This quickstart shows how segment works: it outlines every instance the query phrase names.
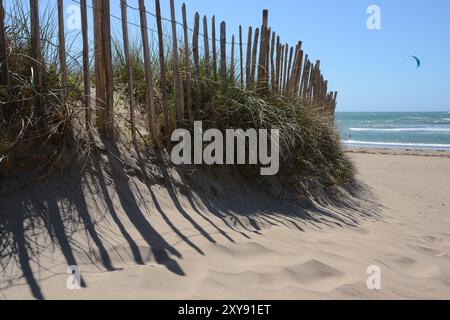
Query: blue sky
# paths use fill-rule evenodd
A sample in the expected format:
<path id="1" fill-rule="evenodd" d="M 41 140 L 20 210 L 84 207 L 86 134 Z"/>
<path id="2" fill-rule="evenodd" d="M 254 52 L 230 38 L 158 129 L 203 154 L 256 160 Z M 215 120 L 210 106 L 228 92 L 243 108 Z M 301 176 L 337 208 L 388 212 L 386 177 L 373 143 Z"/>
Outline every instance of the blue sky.
<path id="1" fill-rule="evenodd" d="M 320 59 L 323 73 L 329 81 L 329 89 L 339 91 L 338 111 L 450 111 L 450 1 L 445 0 L 228 0 L 186 0 L 189 24 L 193 25 L 193 16 L 196 11 L 209 17 L 215 14 L 217 22 L 226 21 L 228 34 L 238 34 L 238 25 L 242 24 L 246 38 L 248 25 L 260 26 L 262 10 L 269 9 L 269 24 L 281 36 L 283 41 L 293 45 L 299 40 L 303 41 L 303 47 L 312 59 Z M 366 12 L 368 5 L 378 5 L 381 9 L 382 30 L 370 30 L 365 26 L 368 16 Z M 169 0 L 161 0 L 163 17 L 170 17 Z M 113 14 L 120 16 L 119 0 L 111 0 Z M 422 67 L 417 69 L 414 62 L 406 57 L 410 55 L 418 56 L 422 62 Z M 181 21 L 181 5 L 183 1 L 175 0 L 177 11 L 177 20 Z M 114 32 L 120 36 L 120 26 L 118 20 L 112 19 Z M 129 21 L 138 23 L 139 19 L 136 13 L 129 11 Z M 146 0 L 148 10 L 154 12 L 154 0 Z M 155 19 L 149 15 L 149 28 L 156 28 Z M 129 4 L 137 7 L 138 0 L 129 0 Z M 138 35 L 139 30 L 130 26 L 130 31 Z M 66 7 L 75 3 L 70 0 L 65 0 Z M 6 7 L 10 4 L 12 0 L 6 0 Z"/>

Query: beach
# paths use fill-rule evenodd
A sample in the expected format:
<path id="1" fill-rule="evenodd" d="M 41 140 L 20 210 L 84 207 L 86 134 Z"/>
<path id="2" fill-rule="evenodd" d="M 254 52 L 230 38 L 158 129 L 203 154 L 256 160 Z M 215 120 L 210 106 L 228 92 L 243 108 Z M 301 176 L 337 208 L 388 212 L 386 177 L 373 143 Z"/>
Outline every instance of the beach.
<path id="1" fill-rule="evenodd" d="M 214 209 L 220 206 L 201 206 L 196 199 L 180 198 L 179 203 L 174 203 L 164 190 L 153 190 L 153 204 L 133 203 L 132 198 L 125 201 L 113 194 L 110 205 L 116 210 L 112 220 L 110 216 L 92 217 L 98 221 L 86 231 L 64 240 L 63 232 L 54 234 L 63 250 L 50 245 L 41 248 L 39 258 L 33 257 L 28 263 L 19 255 L 20 265 L 9 264 L 1 277 L 1 299 L 42 297 L 48 299 L 257 299 L 450 299 L 450 293 L 450 184 L 450 154 L 440 153 L 363 149 L 348 150 L 358 170 L 358 178 L 367 185 L 367 199 L 376 215 L 355 214 L 352 208 L 327 206 L 316 220 L 280 213 L 280 208 L 272 208 L 256 195 L 249 193 L 235 204 L 222 203 L 229 211 L 228 215 L 218 215 Z M 69 290 L 66 285 L 68 275 L 66 271 L 69 260 L 78 265 L 85 286 L 79 290 Z M 369 290 L 366 284 L 368 266 L 378 266 L 381 272 L 380 290 Z M 138 205 L 145 218 L 137 221 L 119 208 Z M 260 213 L 250 214 L 253 210 L 250 200 L 259 203 Z M 158 244 L 151 249 L 148 244 L 149 239 Z M 86 207 L 95 206 L 94 202 L 87 200 Z M 94 240 L 86 241 L 86 233 Z M 101 205 L 97 198 L 97 213 Z M 140 189 L 137 183 L 134 193 Z M 28 268 L 34 272 L 26 274 Z"/>

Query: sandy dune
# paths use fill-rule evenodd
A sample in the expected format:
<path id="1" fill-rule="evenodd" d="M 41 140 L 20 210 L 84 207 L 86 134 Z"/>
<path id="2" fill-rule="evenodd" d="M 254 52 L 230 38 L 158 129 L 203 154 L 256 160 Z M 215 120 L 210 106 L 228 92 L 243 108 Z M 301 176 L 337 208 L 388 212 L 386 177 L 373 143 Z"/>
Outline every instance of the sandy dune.
<path id="1" fill-rule="evenodd" d="M 438 298 L 450 299 L 450 157 L 355 153 L 351 156 L 359 168 L 359 178 L 370 186 L 363 194 L 338 203 L 326 202 L 318 196 L 310 210 L 272 204 L 274 200 L 262 193 L 251 192 L 251 188 L 232 184 L 232 180 L 222 184 L 218 183 L 199 193 L 192 193 L 177 185 L 180 179 L 172 178 L 168 188 L 131 174 L 134 169 L 122 172 L 113 165 L 109 176 L 92 183 L 88 180 L 62 188 L 55 187 L 65 185 L 62 181 L 49 181 L 48 189 L 34 189 L 27 192 L 27 200 L 1 198 L 3 213 L 23 217 L 2 228 L 2 265 L 4 269 L 0 277 L 0 297 L 4 299 L 22 298 L 71 299 L 106 298 L 173 299 L 291 299 Z M 84 288 L 77 290 L 66 290 L 66 269 L 70 263 L 80 266 Z M 370 291 L 366 286 L 366 268 L 377 264 L 382 270 L 381 290 Z M 37 211 L 48 217 L 33 227 L 28 220 L 28 214 Z M 7 250 L 12 242 L 14 250 Z"/>

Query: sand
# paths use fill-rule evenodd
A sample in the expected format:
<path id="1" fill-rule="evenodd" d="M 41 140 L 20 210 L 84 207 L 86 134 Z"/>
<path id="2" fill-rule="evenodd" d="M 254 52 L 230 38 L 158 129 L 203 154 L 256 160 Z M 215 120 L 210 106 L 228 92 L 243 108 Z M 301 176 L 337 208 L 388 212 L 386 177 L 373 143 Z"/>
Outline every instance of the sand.
<path id="1" fill-rule="evenodd" d="M 217 183 L 199 194 L 184 190 L 179 177 L 172 177 L 169 188 L 144 179 L 131 168 L 121 172 L 113 165 L 109 177 L 92 184 L 87 180 L 67 187 L 64 181 L 48 181 L 48 186 L 28 190 L 21 200 L 1 198 L 2 207 L 23 218 L 7 226 L 3 225 L 1 259 L 3 270 L 0 276 L 0 299 L 13 299 L 233 299 L 450 299 L 450 157 L 442 154 L 363 150 L 353 150 L 350 154 L 358 169 L 358 178 L 367 185 L 359 194 L 339 203 L 334 203 L 315 197 L 311 209 L 293 209 L 289 206 L 274 204 L 270 197 L 243 186 Z M 66 289 L 67 267 L 70 263 L 80 267 L 84 287 L 79 290 Z M 380 266 L 381 274 L 381 290 L 369 290 L 366 284 L 367 268 L 372 265 Z M 30 225 L 27 215 L 39 212 L 48 218 L 38 225 Z M 7 250 L 12 242 L 15 250 Z M 102 156 L 114 162 L 114 157 Z"/>

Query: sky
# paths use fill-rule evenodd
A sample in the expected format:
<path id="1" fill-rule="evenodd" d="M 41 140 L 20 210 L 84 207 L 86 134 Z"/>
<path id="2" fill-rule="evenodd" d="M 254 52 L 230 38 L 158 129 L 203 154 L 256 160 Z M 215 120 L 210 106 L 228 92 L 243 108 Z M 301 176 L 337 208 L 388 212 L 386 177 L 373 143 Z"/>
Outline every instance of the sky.
<path id="1" fill-rule="evenodd" d="M 281 38 L 283 42 L 295 45 L 299 40 L 303 42 L 303 49 L 313 60 L 320 59 L 322 71 L 329 83 L 329 90 L 338 91 L 338 111 L 450 111 L 450 0 L 226 0 L 185 0 L 188 16 L 188 23 L 192 28 L 195 11 L 210 18 L 215 14 L 218 25 L 221 21 L 227 21 L 227 35 L 234 33 L 237 37 L 239 24 L 243 26 L 245 40 L 249 26 L 257 27 L 261 25 L 263 9 L 269 9 L 269 25 Z M 371 5 L 377 5 L 381 11 L 381 30 L 369 30 L 366 23 L 369 16 L 366 9 Z M 169 0 L 161 0 L 163 17 L 170 17 Z M 111 0 L 112 15 L 120 16 L 119 0 Z M 120 37 L 121 33 L 120 21 L 112 18 L 113 33 Z M 129 22 L 139 23 L 138 13 L 129 9 Z M 175 0 L 178 21 L 182 21 L 181 8 L 182 0 Z M 76 5 L 77 1 L 65 0 L 66 14 L 70 17 L 69 6 Z M 422 64 L 420 68 L 416 68 L 415 60 L 406 58 L 412 55 L 419 57 Z M 154 0 L 145 0 L 148 11 L 154 12 Z M 154 17 L 148 16 L 149 28 L 157 29 Z M 139 36 L 139 28 L 130 26 L 130 31 L 135 37 Z M 138 0 L 128 0 L 129 5 L 138 7 Z M 13 0 L 4 0 L 7 9 Z M 170 33 L 169 25 L 165 25 L 166 32 Z M 41 0 L 42 3 L 55 0 Z"/>

